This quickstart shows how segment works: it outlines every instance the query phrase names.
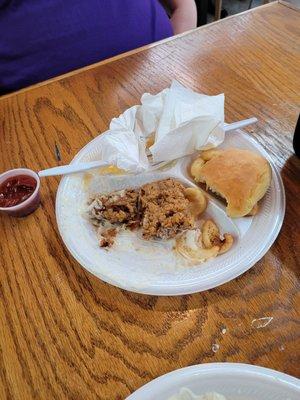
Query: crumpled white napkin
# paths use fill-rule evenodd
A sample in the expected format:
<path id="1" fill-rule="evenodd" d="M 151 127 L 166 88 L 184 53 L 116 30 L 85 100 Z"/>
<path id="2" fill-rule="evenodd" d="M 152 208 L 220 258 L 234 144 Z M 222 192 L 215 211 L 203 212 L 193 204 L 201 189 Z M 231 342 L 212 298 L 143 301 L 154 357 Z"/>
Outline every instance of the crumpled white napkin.
<path id="1" fill-rule="evenodd" d="M 145 152 L 145 144 L 140 139 L 140 135 L 134 131 L 135 121 L 135 116 L 138 106 L 133 106 L 127 110 L 117 118 L 113 118 L 110 124 L 110 129 L 102 134 L 99 139 L 97 146 L 100 150 L 99 158 L 104 161 L 108 162 L 110 165 L 114 165 L 121 169 L 134 173 L 139 173 L 148 169 L 149 165 L 148 159 Z"/>
<path id="2" fill-rule="evenodd" d="M 101 158 L 124 170 L 137 173 L 147 170 L 150 165 L 146 155 L 145 138 L 155 134 L 155 142 L 149 149 L 152 155 L 153 162 L 170 161 L 193 153 L 198 150 L 214 147 L 222 143 L 224 139 L 224 94 L 213 96 L 202 95 L 186 88 L 177 81 L 173 81 L 170 87 L 155 95 L 145 93 L 141 99 L 141 105 L 131 107 L 117 118 L 113 118 L 110 124 L 110 129 L 102 135 L 101 146 Z"/>

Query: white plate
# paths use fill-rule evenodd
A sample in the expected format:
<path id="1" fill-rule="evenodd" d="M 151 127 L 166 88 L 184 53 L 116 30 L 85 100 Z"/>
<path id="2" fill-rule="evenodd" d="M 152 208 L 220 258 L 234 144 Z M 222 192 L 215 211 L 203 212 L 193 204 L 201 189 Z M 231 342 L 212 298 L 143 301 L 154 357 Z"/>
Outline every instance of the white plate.
<path id="1" fill-rule="evenodd" d="M 232 363 L 210 363 L 208 364 L 197 365 L 173 371 L 158 378 L 145 385 L 129 396 L 126 400 L 168 400 L 170 396 L 177 394 L 182 387 L 190 389 L 194 394 L 198 395 L 210 392 L 216 392 L 223 395 L 229 400 L 300 400 L 300 380 L 283 373 L 278 372 L 274 370 L 246 364 Z"/>
<path id="2" fill-rule="evenodd" d="M 118 237 L 115 248 L 108 251 L 99 248 L 94 228 L 84 217 L 83 212 L 89 192 L 106 192 L 136 185 L 171 176 L 179 179 L 187 185 L 195 185 L 188 175 L 187 168 L 191 158 L 183 159 L 170 169 L 139 175 L 134 178 L 130 176 L 103 177 L 95 172 L 87 192 L 83 173 L 63 177 L 59 186 L 56 201 L 56 215 L 60 234 L 67 247 L 76 260 L 86 269 L 104 281 L 124 289 L 140 293 L 156 295 L 179 295 L 203 291 L 218 286 L 235 278 L 253 266 L 268 250 L 277 237 L 283 221 L 285 208 L 285 198 L 282 180 L 267 152 L 247 134 L 239 130 L 227 134 L 224 142 L 221 147 L 238 147 L 252 150 L 261 154 L 269 160 L 272 168 L 272 183 L 260 206 L 259 213 L 254 217 L 231 219 L 227 217 L 224 205 L 212 197 L 205 215 L 214 219 L 224 232 L 231 232 L 235 237 L 234 247 L 227 253 L 207 262 L 192 267 L 184 265 L 184 261 L 179 261 L 169 245 L 144 241 L 137 238 L 137 234 L 129 232 Z M 96 152 L 97 138 L 85 146 L 71 162 L 75 163 L 94 160 L 97 156 Z"/>

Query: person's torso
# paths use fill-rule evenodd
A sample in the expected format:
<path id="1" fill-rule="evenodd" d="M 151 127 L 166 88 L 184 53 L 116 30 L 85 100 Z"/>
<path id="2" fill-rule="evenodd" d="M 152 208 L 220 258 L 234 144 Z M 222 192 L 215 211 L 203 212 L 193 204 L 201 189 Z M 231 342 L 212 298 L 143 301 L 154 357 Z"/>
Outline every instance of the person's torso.
<path id="1" fill-rule="evenodd" d="M 0 0 L 0 94 L 18 89 L 118 54 L 167 37 L 172 35 L 172 30 L 168 17 L 158 0 L 7 0 Z"/>

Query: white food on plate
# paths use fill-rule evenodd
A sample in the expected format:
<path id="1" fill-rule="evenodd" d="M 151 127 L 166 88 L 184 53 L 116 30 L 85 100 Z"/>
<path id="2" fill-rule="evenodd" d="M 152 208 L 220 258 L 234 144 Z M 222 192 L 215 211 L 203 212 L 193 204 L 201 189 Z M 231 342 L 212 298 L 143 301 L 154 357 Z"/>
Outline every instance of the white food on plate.
<path id="1" fill-rule="evenodd" d="M 196 395 L 186 388 L 182 388 L 179 393 L 175 395 L 168 399 L 169 400 L 228 400 L 222 395 L 214 392 L 212 393 L 207 393 L 200 395 Z"/>

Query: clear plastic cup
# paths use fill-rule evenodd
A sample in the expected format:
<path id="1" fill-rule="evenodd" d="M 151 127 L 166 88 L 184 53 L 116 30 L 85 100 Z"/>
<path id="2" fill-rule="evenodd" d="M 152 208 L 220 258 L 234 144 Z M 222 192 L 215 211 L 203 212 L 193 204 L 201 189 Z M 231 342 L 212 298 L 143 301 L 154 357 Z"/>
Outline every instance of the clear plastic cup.
<path id="1" fill-rule="evenodd" d="M 20 168 L 11 170 L 5 172 L 0 175 L 0 185 L 5 181 L 10 178 L 22 175 L 30 176 L 30 177 L 34 178 L 37 184 L 35 189 L 33 193 L 24 201 L 14 206 L 8 207 L 0 207 L 0 212 L 14 217 L 23 217 L 30 214 L 36 210 L 39 206 L 40 202 L 40 179 L 37 173 L 29 169 L 23 168 Z"/>

